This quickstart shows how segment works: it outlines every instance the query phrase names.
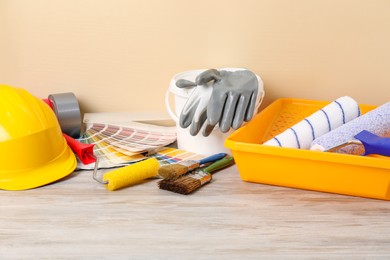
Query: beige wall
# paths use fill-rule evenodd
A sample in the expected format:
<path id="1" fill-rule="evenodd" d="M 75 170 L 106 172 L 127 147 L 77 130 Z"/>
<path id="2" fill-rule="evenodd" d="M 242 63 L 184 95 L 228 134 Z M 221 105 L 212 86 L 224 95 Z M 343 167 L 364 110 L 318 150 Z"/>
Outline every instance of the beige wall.
<path id="1" fill-rule="evenodd" d="M 44 97 L 51 93 L 75 91 L 85 112 L 165 110 L 164 94 L 173 75 L 184 70 L 218 67 L 246 67 L 261 76 L 265 82 L 266 96 L 265 105 L 278 97 L 289 97 L 332 100 L 343 95 L 350 95 L 360 102 L 379 105 L 390 100 L 390 0 L 365 1 L 349 0 L 303 0 L 299 1 L 267 0 L 111 0 L 56 0 L 0 0 L 0 82 L 25 88 L 37 96 Z"/>

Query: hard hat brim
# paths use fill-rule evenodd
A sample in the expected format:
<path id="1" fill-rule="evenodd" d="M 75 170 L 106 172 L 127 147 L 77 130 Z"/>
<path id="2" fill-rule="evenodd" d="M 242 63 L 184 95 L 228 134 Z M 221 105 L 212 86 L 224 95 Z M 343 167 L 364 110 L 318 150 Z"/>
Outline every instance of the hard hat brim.
<path id="1" fill-rule="evenodd" d="M 20 173 L 7 179 L 1 180 L 0 183 L 0 189 L 9 190 L 24 190 L 36 188 L 56 181 L 61 179 L 70 174 L 75 170 L 77 163 L 76 157 L 68 145 L 64 145 L 64 149 L 60 155 L 51 162 L 47 164 L 37 168 L 29 170 L 22 174 Z"/>

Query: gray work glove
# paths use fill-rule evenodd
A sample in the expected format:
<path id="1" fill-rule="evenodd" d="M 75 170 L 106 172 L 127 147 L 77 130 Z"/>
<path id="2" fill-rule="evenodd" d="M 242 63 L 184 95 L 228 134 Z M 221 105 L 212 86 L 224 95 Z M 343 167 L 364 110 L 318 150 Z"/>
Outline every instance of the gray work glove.
<path id="1" fill-rule="evenodd" d="M 205 131 L 209 131 L 213 129 L 215 125 L 219 122 L 219 127 L 222 132 L 227 132 L 230 128 L 237 129 L 242 125 L 244 121 L 248 121 L 253 117 L 255 110 L 258 91 L 258 81 L 256 75 L 252 72 L 248 70 L 228 71 L 223 70 L 219 71 L 215 70 L 208 70 L 199 75 L 199 81 L 206 80 L 214 80 L 213 90 L 207 109 L 207 127 L 205 127 Z M 204 132 L 203 135 L 208 135 L 210 132 Z"/>
<path id="2" fill-rule="evenodd" d="M 182 128 L 186 128 L 190 125 L 190 134 L 194 136 L 197 135 L 207 118 L 207 108 L 212 92 L 212 87 L 207 84 L 197 86 L 194 82 L 189 81 L 187 80 L 181 79 L 176 82 L 176 86 L 180 88 L 184 88 L 195 87 L 195 88 L 186 102 L 181 112 L 179 119 L 179 124 Z"/>
<path id="3" fill-rule="evenodd" d="M 255 74 L 247 70 L 229 71 L 211 69 L 203 72 L 196 77 L 195 82 L 191 82 L 186 80 L 180 80 L 175 84 L 179 87 L 192 87 L 197 86 L 182 110 L 179 121 L 181 127 L 185 128 L 191 125 L 190 132 L 191 135 L 196 135 L 203 126 L 202 134 L 207 137 L 212 131 L 218 122 L 221 132 L 226 132 L 231 128 L 236 129 L 240 127 L 244 120 L 249 121 L 253 116 L 256 105 L 256 101 L 258 89 L 258 82 Z"/>

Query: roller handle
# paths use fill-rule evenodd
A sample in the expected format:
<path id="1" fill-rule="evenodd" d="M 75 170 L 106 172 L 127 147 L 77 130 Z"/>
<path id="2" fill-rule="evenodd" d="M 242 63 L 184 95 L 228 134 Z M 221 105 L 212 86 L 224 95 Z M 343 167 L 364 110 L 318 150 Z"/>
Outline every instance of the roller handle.
<path id="1" fill-rule="evenodd" d="M 362 131 L 356 135 L 354 137 L 362 143 L 365 149 L 365 151 L 363 155 L 376 154 L 387 156 L 390 156 L 390 138 L 382 137 L 376 135 L 368 131 L 364 130 Z"/>
<path id="2" fill-rule="evenodd" d="M 212 162 L 219 160 L 223 158 L 228 154 L 225 153 L 218 153 L 202 159 L 200 160 L 199 161 L 199 165 L 200 165 Z"/>
<path id="3" fill-rule="evenodd" d="M 68 145 L 81 161 L 84 165 L 90 164 L 96 162 L 96 158 L 95 158 L 93 149 L 94 145 L 95 144 L 88 144 L 82 143 L 78 141 L 64 133 L 63 134 L 63 135 Z"/>
<path id="4" fill-rule="evenodd" d="M 215 162 L 203 169 L 204 172 L 211 173 L 229 166 L 235 163 L 233 157 L 226 157 L 224 158 L 219 160 Z"/>

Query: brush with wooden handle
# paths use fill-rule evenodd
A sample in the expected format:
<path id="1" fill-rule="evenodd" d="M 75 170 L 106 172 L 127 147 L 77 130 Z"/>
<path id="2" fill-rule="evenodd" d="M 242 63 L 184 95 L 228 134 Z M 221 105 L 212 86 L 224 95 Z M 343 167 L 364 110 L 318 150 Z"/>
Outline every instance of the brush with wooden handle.
<path id="1" fill-rule="evenodd" d="M 177 178 L 195 169 L 204 164 L 216 161 L 223 158 L 228 154 L 225 153 L 220 153 L 198 160 L 184 160 L 177 163 L 161 166 L 158 171 L 158 175 L 164 179 L 170 180 L 173 179 Z"/>
<path id="2" fill-rule="evenodd" d="M 227 167 L 235 163 L 233 157 L 226 157 L 221 159 L 202 169 L 196 170 L 186 175 L 180 177 L 174 180 L 163 180 L 158 183 L 160 189 L 166 190 L 186 195 L 191 193 L 198 189 L 202 186 L 208 183 L 212 180 L 212 173 L 216 171 Z"/>

